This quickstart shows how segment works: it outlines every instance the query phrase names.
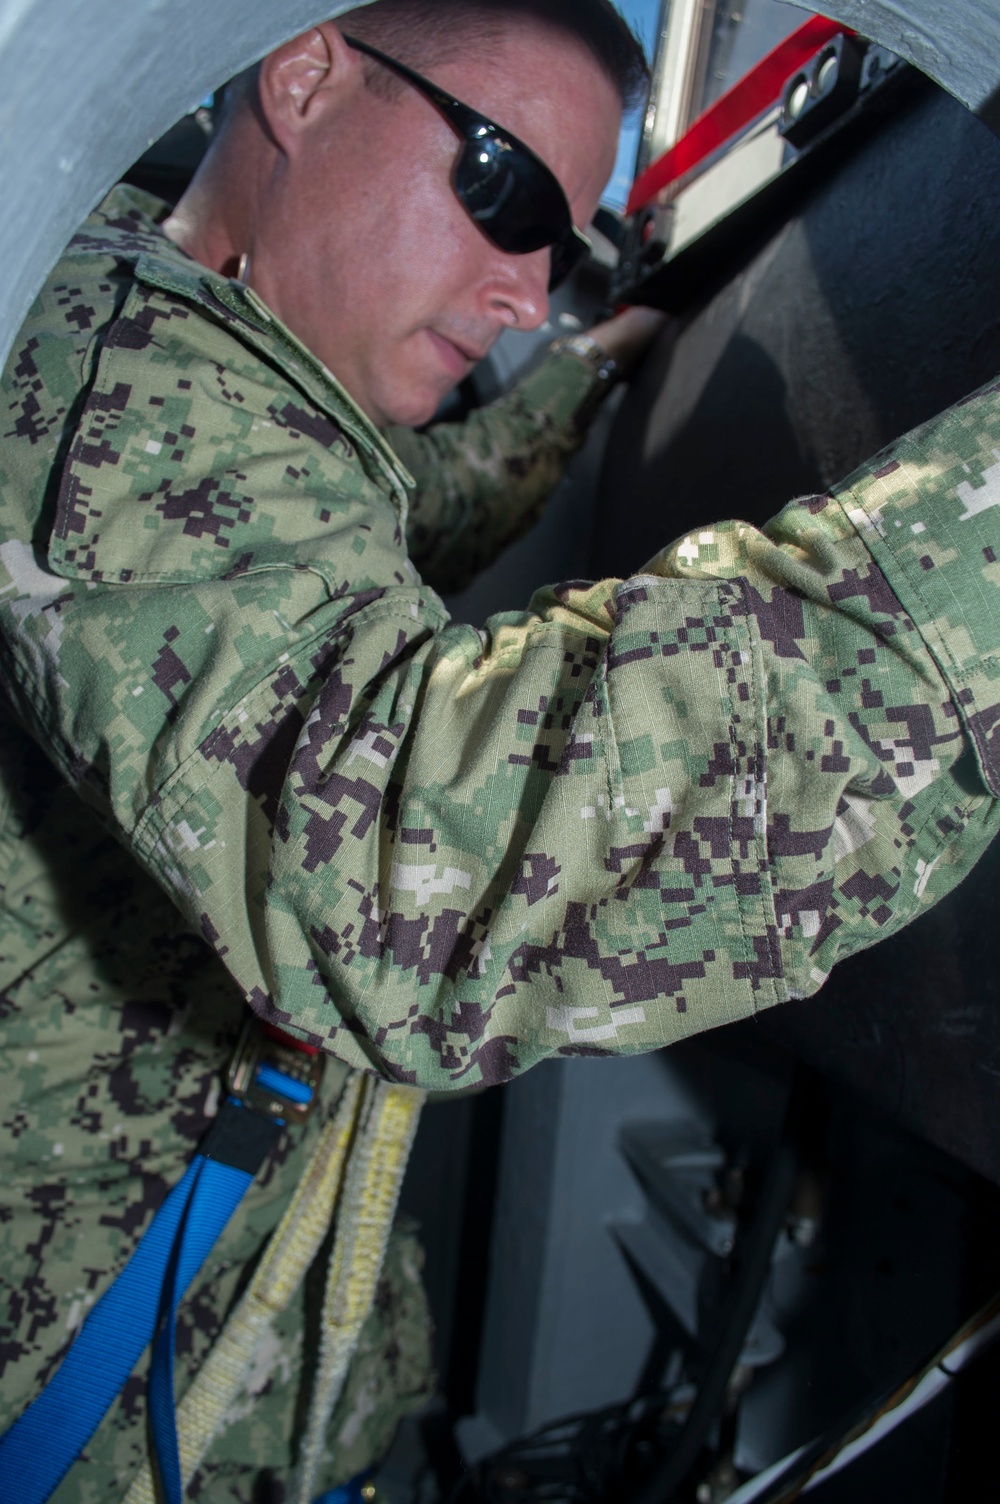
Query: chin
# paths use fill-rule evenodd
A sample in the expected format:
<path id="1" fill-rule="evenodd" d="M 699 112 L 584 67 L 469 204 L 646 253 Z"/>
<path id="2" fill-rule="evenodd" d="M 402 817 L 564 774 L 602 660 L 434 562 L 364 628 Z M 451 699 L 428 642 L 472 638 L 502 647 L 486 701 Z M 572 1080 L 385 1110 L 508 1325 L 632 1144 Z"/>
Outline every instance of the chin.
<path id="1" fill-rule="evenodd" d="M 441 404 L 455 387 L 451 386 L 446 389 L 432 392 L 415 392 L 406 396 L 401 395 L 387 409 L 388 414 L 384 423 L 413 428 L 421 428 L 433 420 Z"/>

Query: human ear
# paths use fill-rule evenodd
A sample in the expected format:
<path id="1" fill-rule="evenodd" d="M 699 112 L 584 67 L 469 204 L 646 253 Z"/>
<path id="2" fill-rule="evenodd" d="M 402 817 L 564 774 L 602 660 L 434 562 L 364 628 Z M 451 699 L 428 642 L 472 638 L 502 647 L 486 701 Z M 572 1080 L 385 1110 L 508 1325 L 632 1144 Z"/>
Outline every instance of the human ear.
<path id="1" fill-rule="evenodd" d="M 275 140 L 287 154 L 293 152 L 297 141 L 318 119 L 342 108 L 357 88 L 364 85 L 360 58 L 345 43 L 339 30 L 331 23 L 323 23 L 296 37 L 271 53 L 262 61 L 259 82 L 260 107 Z"/>

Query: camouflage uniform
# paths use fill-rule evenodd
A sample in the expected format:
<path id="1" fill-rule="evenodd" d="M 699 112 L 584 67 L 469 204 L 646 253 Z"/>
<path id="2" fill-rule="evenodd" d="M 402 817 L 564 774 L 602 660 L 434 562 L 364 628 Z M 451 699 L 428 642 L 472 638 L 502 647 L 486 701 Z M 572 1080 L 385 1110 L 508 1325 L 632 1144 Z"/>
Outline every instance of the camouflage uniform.
<path id="1" fill-rule="evenodd" d="M 21 728 L 15 669 L 0 718 L 0 1032 L 6 1069 L 0 1088 L 0 1121 L 7 1136 L 0 1215 L 0 1431 L 49 1377 L 87 1311 L 125 1260 L 207 1127 L 246 1011 L 243 997 L 206 941 L 110 834 L 102 800 L 75 792 Z M 24 572 L 41 578 L 28 543 L 71 449 L 102 342 L 133 292 L 132 261 L 148 252 L 198 292 L 203 276 L 143 217 L 163 210 L 142 195 L 119 190 L 86 228 L 46 289 L 5 375 L 0 511 L 0 586 Z M 424 483 L 409 504 L 411 549 L 433 563 L 438 579 L 458 584 L 532 522 L 584 433 L 597 385 L 580 361 L 562 357 L 484 417 L 424 438 L 402 430 L 394 435 Z M 382 1455 L 399 1416 L 425 1399 L 433 1381 L 418 1244 L 404 1223 L 393 1236 L 384 1278 L 332 1430 L 331 1487 Z M 294 508 L 296 484 L 324 488 L 333 517 L 360 513 L 371 483 L 334 425 L 343 403 L 308 355 L 276 343 L 277 365 L 235 345 L 219 319 L 240 326 L 230 309 L 212 303 L 210 318 L 238 366 L 260 368 L 275 410 L 238 426 L 270 435 L 276 493 Z M 208 1498 L 262 1499 L 260 1472 L 285 1472 L 307 1399 L 313 1352 L 300 1300 L 257 1360 L 248 1398 L 195 1484 Z M 251 1260 L 280 1214 L 315 1141 L 319 1120 L 281 1146 L 238 1214 L 180 1321 L 181 1382 L 199 1365 Z M 142 1370 L 55 1498 L 63 1504 L 119 1498 L 145 1451 Z M 198 473 L 187 467 L 181 533 L 228 576 L 241 559 L 228 545 L 233 513 L 210 482 L 197 502 Z M 173 606 L 156 632 L 145 684 L 169 731 L 186 683 L 174 651 Z M 383 443 L 349 406 L 363 462 L 398 504 L 405 482 Z M 188 450 L 190 422 L 173 404 L 187 377 L 179 370 L 145 408 L 177 415 L 175 449 Z M 133 632 L 133 608 L 122 598 L 123 609 L 99 653 Z M 333 1104 L 347 1068 L 330 1059 L 323 1091 Z M 50 574 L 57 618 L 74 592 Z M 251 392 L 242 376 L 231 398 L 235 415 Z M 307 527 L 334 530 L 309 501 Z M 289 569 L 279 565 L 282 587 L 272 604 L 280 616 Z M 304 391 L 285 367 L 312 371 Z M 2 631 L 12 642 L 21 629 L 7 613 Z M 290 669 L 288 710 L 302 699 Z M 227 297 L 244 295 L 222 279 L 210 279 Z M 219 439 L 205 424 L 202 437 L 212 456 Z M 164 435 L 142 442 L 147 464 Z M 142 690 L 127 695 L 130 714 L 141 707 Z M 332 411 L 309 396 L 316 380 Z M 251 753 L 244 784 L 256 781 Z"/>
<path id="2" fill-rule="evenodd" d="M 8 364 L 0 468 L 0 604 L 10 721 L 4 754 L 3 1121 L 12 1137 L 2 1267 L 12 1286 L 12 1316 L 0 1343 L 4 1400 L 13 1414 L 48 1373 L 74 1322 L 124 1258 L 204 1125 L 242 1001 L 348 1064 L 436 1090 L 501 1082 L 548 1056 L 644 1051 L 818 989 L 834 962 L 894 931 L 949 890 L 972 865 L 996 829 L 1000 763 L 1000 386 L 989 389 L 897 445 L 830 495 L 793 504 L 764 532 L 731 522 L 683 539 L 631 580 L 561 584 L 480 631 L 451 623 L 430 584 L 453 583 L 523 524 L 576 441 L 596 378 L 574 355 L 557 357 L 473 428 L 399 441 L 421 481 L 416 498 L 397 457 L 328 373 L 248 291 L 187 260 L 122 193 L 84 228 L 43 291 Z M 293 1355 L 299 1322 L 261 1360 L 262 1404 L 210 1454 L 207 1496 L 249 1499 L 253 1465 L 284 1466 L 296 1403 Z M 181 1361 L 194 1366 L 264 1230 L 274 1222 L 304 1149 L 296 1144 L 256 1189 L 188 1305 Z M 85 1501 L 127 1477 L 141 1446 L 135 1381 L 58 1498 Z M 390 1349 L 384 1401 L 404 1406 L 422 1382 L 419 1355 Z M 402 1272 L 385 1287 L 387 1308 L 415 1288 Z M 363 1403 L 338 1425 L 357 1441 Z"/>

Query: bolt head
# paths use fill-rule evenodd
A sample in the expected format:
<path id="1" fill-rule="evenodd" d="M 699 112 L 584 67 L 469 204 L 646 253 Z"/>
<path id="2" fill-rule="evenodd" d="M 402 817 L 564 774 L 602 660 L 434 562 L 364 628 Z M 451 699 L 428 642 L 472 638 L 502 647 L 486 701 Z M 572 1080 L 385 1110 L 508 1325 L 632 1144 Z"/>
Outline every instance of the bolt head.
<path id="1" fill-rule="evenodd" d="M 801 78 L 795 84 L 788 97 L 787 114 L 790 119 L 794 120 L 799 118 L 807 105 L 809 97 L 809 87 L 808 82 L 805 78 Z"/>
<path id="2" fill-rule="evenodd" d="M 816 87 L 818 95 L 823 95 L 829 92 L 835 85 L 839 72 L 839 61 L 836 54 L 830 54 L 822 63 L 818 71 L 816 79 Z"/>

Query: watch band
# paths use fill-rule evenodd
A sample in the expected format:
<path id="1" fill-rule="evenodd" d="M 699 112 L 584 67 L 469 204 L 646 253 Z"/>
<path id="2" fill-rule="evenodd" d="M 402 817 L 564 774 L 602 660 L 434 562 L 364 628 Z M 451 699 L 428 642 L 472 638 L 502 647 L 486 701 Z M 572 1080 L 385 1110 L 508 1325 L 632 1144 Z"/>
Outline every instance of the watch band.
<path id="1" fill-rule="evenodd" d="M 555 339 L 550 348 L 553 354 L 570 353 L 587 362 L 594 370 L 600 380 L 610 386 L 615 380 L 618 374 L 618 365 L 615 359 L 608 355 L 596 339 L 588 333 L 579 333 Z"/>

